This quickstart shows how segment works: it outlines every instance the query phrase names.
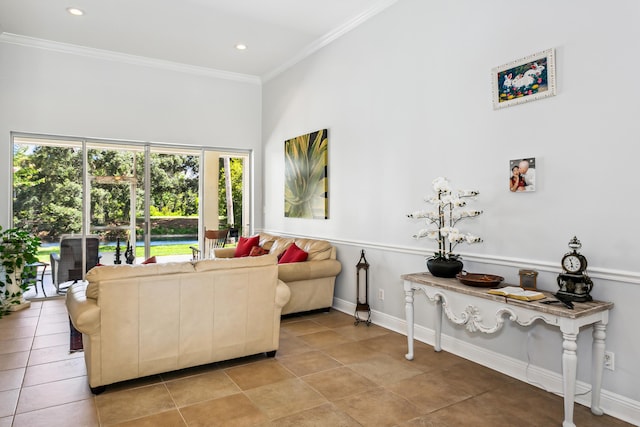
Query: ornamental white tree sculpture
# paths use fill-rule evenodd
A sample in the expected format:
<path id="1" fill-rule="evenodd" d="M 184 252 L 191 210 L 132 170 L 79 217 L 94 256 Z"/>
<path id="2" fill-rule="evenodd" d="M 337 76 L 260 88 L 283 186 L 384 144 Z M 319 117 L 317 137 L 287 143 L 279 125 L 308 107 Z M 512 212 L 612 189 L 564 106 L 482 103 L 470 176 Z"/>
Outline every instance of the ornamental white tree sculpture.
<path id="1" fill-rule="evenodd" d="M 479 210 L 461 210 L 466 204 L 465 198 L 475 198 L 480 192 L 473 190 L 460 190 L 453 192 L 446 178 L 440 177 L 433 180 L 433 189 L 436 194 L 424 200 L 434 205 L 438 209 L 434 211 L 428 210 L 417 211 L 406 215 L 410 218 L 426 220 L 427 227 L 420 230 L 412 237 L 419 239 L 426 237 L 438 241 L 438 250 L 430 260 L 458 260 L 458 255 L 453 254 L 453 249 L 460 243 L 464 242 L 469 244 L 482 242 L 481 238 L 468 233 L 464 234 L 455 226 L 457 222 L 464 218 L 476 217 L 483 212 Z"/>

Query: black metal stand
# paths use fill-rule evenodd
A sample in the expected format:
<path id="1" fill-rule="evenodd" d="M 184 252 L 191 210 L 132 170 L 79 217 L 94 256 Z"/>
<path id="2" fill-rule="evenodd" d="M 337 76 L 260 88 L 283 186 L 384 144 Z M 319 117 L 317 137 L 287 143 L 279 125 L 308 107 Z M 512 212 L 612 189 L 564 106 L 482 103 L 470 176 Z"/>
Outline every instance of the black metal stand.
<path id="1" fill-rule="evenodd" d="M 118 265 L 122 263 L 121 258 L 120 240 L 118 236 L 117 240 L 117 244 L 115 254 L 114 264 Z"/>
<path id="2" fill-rule="evenodd" d="M 127 242 L 127 248 L 125 252 L 125 257 L 126 263 L 132 265 L 135 260 L 135 256 L 133 251 L 133 247 L 130 244 L 128 240 Z"/>
<path id="3" fill-rule="evenodd" d="M 368 302 L 368 290 L 369 286 L 368 281 L 368 271 L 369 265 L 366 259 L 364 250 L 361 250 L 361 258 L 356 266 L 357 270 L 357 300 L 356 309 L 354 315 L 355 319 L 354 325 L 356 326 L 363 321 L 368 327 L 371 323 L 371 311 Z M 360 270 L 364 270 L 364 302 L 361 295 Z M 360 314 L 365 312 L 367 313 L 366 319 L 360 318 Z"/>
<path id="4" fill-rule="evenodd" d="M 364 322 L 368 327 L 371 323 L 371 312 L 370 308 L 368 304 L 357 304 L 356 310 L 354 316 L 356 320 L 355 320 L 354 324 L 356 327 L 359 323 Z M 360 317 L 360 316 L 361 311 L 362 313 L 366 312 L 368 314 L 367 315 L 366 319 Z"/>

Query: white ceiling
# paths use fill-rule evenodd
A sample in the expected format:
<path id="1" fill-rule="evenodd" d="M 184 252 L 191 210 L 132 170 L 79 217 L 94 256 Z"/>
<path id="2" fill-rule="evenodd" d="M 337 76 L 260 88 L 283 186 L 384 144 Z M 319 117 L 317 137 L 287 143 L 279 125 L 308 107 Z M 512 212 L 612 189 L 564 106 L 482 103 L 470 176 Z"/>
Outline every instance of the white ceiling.
<path id="1" fill-rule="evenodd" d="M 337 37 L 398 0 L 0 0 L 0 31 L 9 34 L 155 59 L 228 72 L 264 77 L 276 72 Z M 86 13 L 80 17 L 71 16 L 66 10 L 70 6 L 82 9 Z M 245 43 L 249 48 L 243 52 L 234 48 L 237 43 Z"/>

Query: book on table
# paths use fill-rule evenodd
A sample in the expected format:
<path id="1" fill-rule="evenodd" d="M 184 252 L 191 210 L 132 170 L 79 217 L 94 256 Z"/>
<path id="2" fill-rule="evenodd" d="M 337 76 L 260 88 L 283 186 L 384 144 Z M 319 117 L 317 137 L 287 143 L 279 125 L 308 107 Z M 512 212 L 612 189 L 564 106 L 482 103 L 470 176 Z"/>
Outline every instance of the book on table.
<path id="1" fill-rule="evenodd" d="M 494 289 L 489 290 L 488 293 L 495 295 L 499 295 L 520 300 L 529 301 L 533 301 L 543 299 L 546 297 L 543 293 L 536 291 L 526 290 L 520 287 L 512 286 L 507 286 L 502 288 Z"/>

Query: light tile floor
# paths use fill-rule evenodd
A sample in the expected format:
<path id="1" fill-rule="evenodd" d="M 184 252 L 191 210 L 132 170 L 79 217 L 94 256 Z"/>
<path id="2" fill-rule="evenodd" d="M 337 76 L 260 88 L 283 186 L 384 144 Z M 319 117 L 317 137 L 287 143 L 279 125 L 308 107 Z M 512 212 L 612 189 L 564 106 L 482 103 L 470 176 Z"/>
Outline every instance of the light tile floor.
<path id="1" fill-rule="evenodd" d="M 445 352 L 437 353 L 428 345 L 417 343 L 415 361 L 405 361 L 406 340 L 404 336 L 376 326 L 354 325 L 352 316 L 337 312 L 312 314 L 283 320 L 280 349 L 274 359 L 262 355 L 159 375 L 109 386 L 103 394 L 94 397 L 88 389 L 83 353 L 68 354 L 69 332 L 64 299 L 33 302 L 30 308 L 0 319 L 0 427 L 113 426 L 321 426 L 560 426 L 563 413 L 562 398 Z M 609 416 L 596 417 L 584 406 L 576 405 L 575 420 L 578 426 L 623 426 L 630 425 Z"/>

